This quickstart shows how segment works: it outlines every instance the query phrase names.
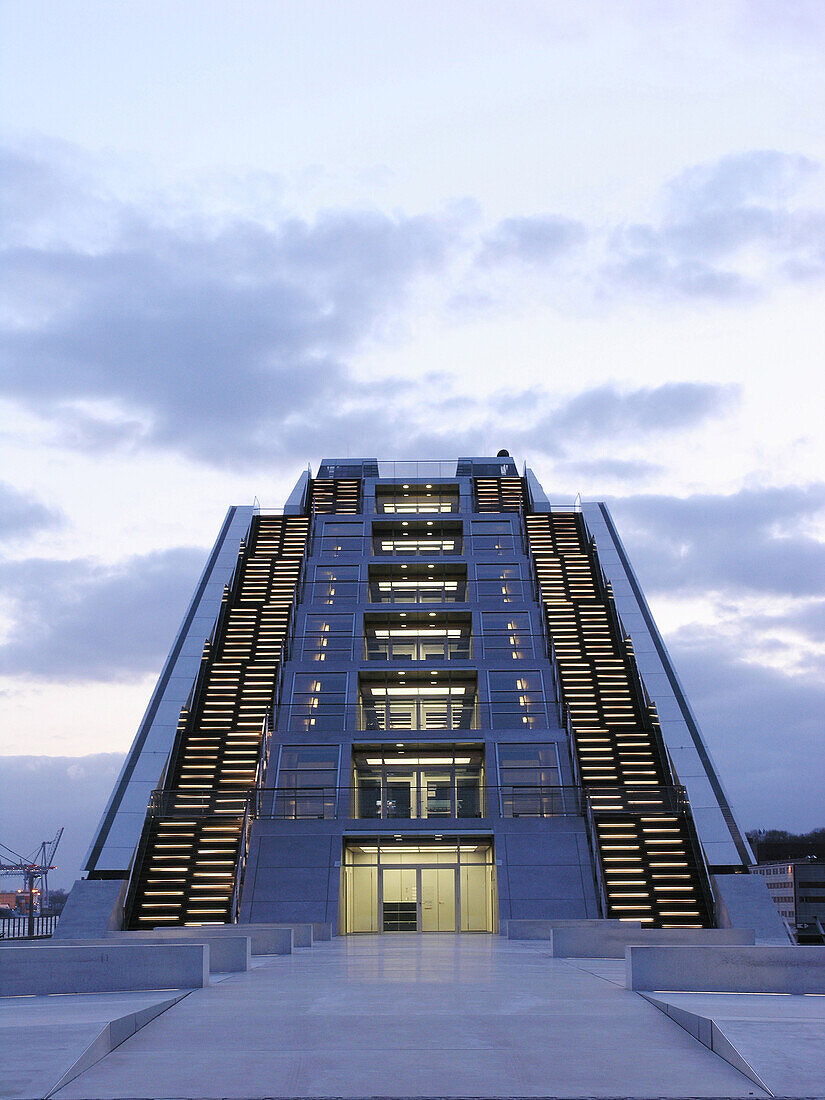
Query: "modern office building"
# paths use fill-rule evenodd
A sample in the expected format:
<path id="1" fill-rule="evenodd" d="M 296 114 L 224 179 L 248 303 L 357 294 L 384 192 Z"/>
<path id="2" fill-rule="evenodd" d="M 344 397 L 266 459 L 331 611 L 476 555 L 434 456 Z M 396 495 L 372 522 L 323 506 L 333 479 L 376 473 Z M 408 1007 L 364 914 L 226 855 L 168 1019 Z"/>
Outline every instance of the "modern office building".
<path id="1" fill-rule="evenodd" d="M 812 858 L 806 858 L 762 863 L 753 867 L 753 873 L 764 878 L 772 899 L 780 915 L 798 936 L 801 932 L 803 936 L 814 935 L 819 942 L 825 935 L 825 864 Z"/>
<path id="2" fill-rule="evenodd" d="M 85 873 L 119 891 L 126 928 L 236 921 L 332 921 L 341 933 L 412 931 L 494 932 L 510 919 L 619 917 L 653 926 L 712 926 L 729 907 L 727 894 L 753 861 L 607 509 L 601 502 L 557 510 L 531 471 L 500 455 L 435 462 L 324 460 L 315 476 L 303 473 L 281 512 L 230 507 L 90 849 Z"/>

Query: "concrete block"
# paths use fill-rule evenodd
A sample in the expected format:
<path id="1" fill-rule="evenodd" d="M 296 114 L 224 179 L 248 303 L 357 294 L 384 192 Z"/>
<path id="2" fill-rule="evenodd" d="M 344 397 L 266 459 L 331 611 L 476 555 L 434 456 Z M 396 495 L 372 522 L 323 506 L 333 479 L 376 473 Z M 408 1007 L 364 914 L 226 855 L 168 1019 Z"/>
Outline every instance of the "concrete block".
<path id="1" fill-rule="evenodd" d="M 613 923 L 604 922 L 594 922 L 588 927 L 570 927 L 554 929 L 551 935 L 551 953 L 553 957 L 572 958 L 623 958 L 628 945 L 707 946 L 754 945 L 754 934 L 752 930 L 734 929 L 694 929 L 690 928 L 638 929 L 628 928 L 623 922 Z"/>
<path id="2" fill-rule="evenodd" d="M 71 940 L 101 937 L 109 931 L 121 928 L 122 908 L 128 884 L 127 879 L 106 879 L 102 880 L 77 880 L 71 890 L 52 937 L 53 941 Z"/>
<path id="3" fill-rule="evenodd" d="M 161 944 L 178 941 L 205 944 L 210 947 L 210 973 L 246 972 L 251 967 L 251 938 L 235 930 L 235 935 L 215 934 L 204 930 L 193 936 L 175 936 L 176 929 L 157 930 L 155 935 L 138 932 L 121 932 L 109 933 L 108 942 L 128 944 L 129 942 Z M 182 933 L 188 931 L 181 928 Z"/>
<path id="4" fill-rule="evenodd" d="M 208 945 L 210 949 L 210 973 L 245 972 L 251 968 L 251 938 L 237 933 L 233 936 L 217 935 L 212 936 L 206 931 L 194 936 L 176 936 L 170 933 L 190 931 L 186 929 L 159 929 L 154 933 L 136 932 L 108 932 L 106 937 L 90 940 L 86 938 L 60 941 L 60 946 L 95 946 L 128 945 L 129 943 L 160 944 L 172 942 L 176 940 Z M 50 941 L 45 940 L 31 946 L 46 947 L 52 945 Z"/>
<path id="5" fill-rule="evenodd" d="M 131 943 L 127 945 L 106 944 L 77 946 L 44 945 L 40 946 L 0 946 L 0 996 L 17 996 L 157 989 L 203 988 L 209 984 L 209 947 L 201 944 L 153 944 Z"/>
<path id="6" fill-rule="evenodd" d="M 593 920 L 581 919 L 517 920 L 512 919 L 506 922 L 507 930 L 507 938 L 515 940 L 550 940 L 554 931 L 558 929 L 597 929 L 603 926 L 620 926 L 629 930 L 640 932 L 642 928 L 641 922 L 623 922 L 616 919 L 597 919 Z"/>
<path id="7" fill-rule="evenodd" d="M 312 926 L 313 942 L 331 941 L 333 937 L 333 927 L 332 922 L 312 922 Z"/>
<path id="8" fill-rule="evenodd" d="M 271 928 L 291 929 L 293 936 L 293 946 L 297 948 L 310 948 L 313 944 L 313 923 L 293 923 L 273 922 Z"/>
<path id="9" fill-rule="evenodd" d="M 203 942 L 204 938 L 246 938 L 250 940 L 251 955 L 269 955 L 292 954 L 293 938 L 290 928 L 268 924 L 227 924 L 204 928 L 194 927 L 181 927 L 129 932 L 129 937 L 144 940 L 158 939 L 172 941 Z"/>
<path id="10" fill-rule="evenodd" d="M 633 990 L 664 991 L 806 994 L 825 994 L 825 947 L 767 946 L 668 947 L 630 945 L 626 951 L 626 987 Z"/>

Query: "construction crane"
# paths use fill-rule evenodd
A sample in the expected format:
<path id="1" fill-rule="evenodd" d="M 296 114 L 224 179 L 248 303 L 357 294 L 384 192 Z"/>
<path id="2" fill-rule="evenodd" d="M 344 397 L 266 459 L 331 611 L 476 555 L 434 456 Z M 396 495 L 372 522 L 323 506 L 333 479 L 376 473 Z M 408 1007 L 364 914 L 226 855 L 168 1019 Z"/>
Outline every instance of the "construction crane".
<path id="1" fill-rule="evenodd" d="M 36 892 L 35 883 L 38 878 L 42 880 L 41 903 L 47 906 L 49 901 L 48 880 L 48 871 L 55 869 L 53 859 L 64 830 L 62 826 L 52 841 L 43 841 L 32 855 L 27 857 L 0 843 L 0 875 L 22 875 L 24 882 L 24 889 L 28 896 L 28 936 L 34 936 L 34 917 Z"/>

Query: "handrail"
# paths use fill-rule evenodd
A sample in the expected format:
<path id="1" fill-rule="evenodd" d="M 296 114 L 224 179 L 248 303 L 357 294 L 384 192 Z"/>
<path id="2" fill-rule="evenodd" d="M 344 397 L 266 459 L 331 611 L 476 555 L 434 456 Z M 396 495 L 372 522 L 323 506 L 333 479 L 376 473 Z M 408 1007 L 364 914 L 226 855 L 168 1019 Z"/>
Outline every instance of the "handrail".
<path id="1" fill-rule="evenodd" d="M 409 805 L 400 803 L 401 791 L 389 787 L 373 788 L 363 781 L 353 786 L 241 787 L 234 789 L 190 789 L 153 791 L 148 816 L 155 818 L 186 820 L 209 817 L 241 819 L 242 841 L 256 819 L 298 820 L 305 819 L 389 820 L 423 820 L 436 821 L 476 818 L 502 818 L 580 816 L 584 815 L 584 793 L 579 786 L 513 784 L 493 785 L 459 780 L 444 784 L 425 783 L 415 791 L 407 787 L 410 796 Z M 359 798 L 375 805 L 376 813 L 359 813 Z"/>
<path id="2" fill-rule="evenodd" d="M 352 730 L 361 732 L 402 731 L 408 735 L 426 731 L 497 730 L 535 731 L 555 728 L 555 719 L 551 717 L 551 704 L 543 692 L 534 699 L 488 702 L 444 698 L 436 700 L 410 698 L 406 701 L 391 697 L 389 704 L 330 702 L 320 697 L 278 706 L 275 719 L 279 731 L 303 732 L 309 736 L 314 732 Z M 529 696 L 530 692 L 518 692 L 521 697 Z M 448 680 L 444 676 L 443 683 L 446 688 Z"/>
<path id="3" fill-rule="evenodd" d="M 590 784 L 585 789 L 588 801 L 592 804 L 594 815 L 600 813 L 637 815 L 674 814 L 683 814 L 689 805 L 684 787 L 674 784 L 642 786 L 609 784 L 599 785 Z"/>
<path id="4" fill-rule="evenodd" d="M 606 879 L 601 854 L 601 846 L 598 842 L 598 835 L 595 824 L 592 805 L 589 797 L 585 797 L 585 822 L 593 858 L 594 878 L 602 917 L 606 918 L 609 911 Z"/>
<path id="5" fill-rule="evenodd" d="M 285 640 L 282 661 L 316 661 L 319 655 L 345 660 L 359 660 L 389 662 L 408 662 L 411 666 L 434 661 L 465 661 L 475 658 L 504 655 L 509 659 L 519 654 L 518 660 L 530 660 L 547 656 L 546 635 L 515 627 L 511 630 L 495 631 L 473 634 L 468 632 L 456 637 L 440 636 L 431 637 L 416 633 L 416 625 L 411 625 L 407 636 L 399 634 L 387 639 L 344 632 L 305 630 L 298 639 L 294 627 Z M 411 656 L 399 650 L 417 642 L 421 656 Z M 444 627 L 444 623 L 434 623 L 435 628 Z M 376 624 L 367 623 L 367 631 Z M 447 623 L 448 627 L 459 625 Z"/>
<path id="6" fill-rule="evenodd" d="M 230 923 L 238 923 L 240 902 L 248 856 L 251 833 L 252 811 L 253 801 L 250 797 L 246 802 L 238 842 L 238 855 L 229 910 Z"/>
<path id="7" fill-rule="evenodd" d="M 505 611 L 513 605 L 528 607 L 533 603 L 532 579 L 526 577 L 477 579 L 455 574 L 405 574 L 379 575 L 365 581 L 343 577 L 327 580 L 304 580 L 300 599 L 306 603 L 313 602 L 327 607 L 354 605 L 360 602 L 366 602 L 380 608 L 397 605 L 419 607 L 477 603 Z M 421 581 L 408 591 L 409 598 L 403 598 L 397 589 L 380 589 L 383 581 Z M 457 583 L 454 589 L 436 588 L 435 585 L 445 581 Z"/>
<path id="8" fill-rule="evenodd" d="M 519 554 L 520 534 L 514 531 L 499 535 L 475 534 L 463 530 L 460 521 L 449 519 L 446 513 L 431 522 L 456 525 L 458 530 L 428 533 L 425 529 L 417 539 L 401 532 L 382 532 L 373 528 L 372 533 L 357 535 L 330 535 L 313 532 L 308 544 L 308 556 L 323 554 L 325 561 L 345 561 L 359 559 L 368 554 L 375 563 L 398 558 L 446 560 L 485 553 L 499 557 Z M 408 537 L 415 546 L 393 545 L 391 549 L 385 549 L 380 544 L 383 540 L 401 543 Z M 398 525 L 425 522 L 417 519 L 403 520 L 388 519 L 387 524 Z M 430 537 L 434 543 L 443 542 L 453 543 L 450 548 L 423 545 Z M 501 513 L 509 516 L 517 513 Z"/>

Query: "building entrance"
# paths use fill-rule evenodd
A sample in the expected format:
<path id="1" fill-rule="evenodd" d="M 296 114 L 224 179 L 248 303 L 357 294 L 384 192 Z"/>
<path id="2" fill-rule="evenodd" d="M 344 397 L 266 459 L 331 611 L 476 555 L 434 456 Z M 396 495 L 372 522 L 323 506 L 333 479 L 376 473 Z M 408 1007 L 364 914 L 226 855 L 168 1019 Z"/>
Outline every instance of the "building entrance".
<path id="1" fill-rule="evenodd" d="M 348 842 L 345 848 L 342 876 L 344 932 L 493 932 L 498 921 L 492 841 L 457 842 L 406 843 L 402 842 Z"/>
<path id="2" fill-rule="evenodd" d="M 455 932 L 458 905 L 458 868 L 433 866 L 405 867 L 388 867 L 380 868 L 380 884 L 379 905 L 382 931 Z"/>

